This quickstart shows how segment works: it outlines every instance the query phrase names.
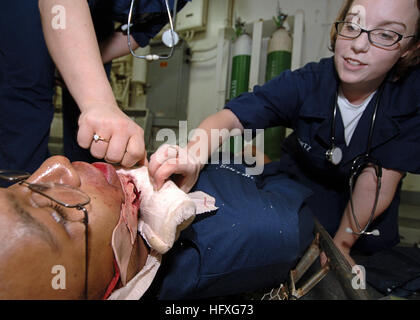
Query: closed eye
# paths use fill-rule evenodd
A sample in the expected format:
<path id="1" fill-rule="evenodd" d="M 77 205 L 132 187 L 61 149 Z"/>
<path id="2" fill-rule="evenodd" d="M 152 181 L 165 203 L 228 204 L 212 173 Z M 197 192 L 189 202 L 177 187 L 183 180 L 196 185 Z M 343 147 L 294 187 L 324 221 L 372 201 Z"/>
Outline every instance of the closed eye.
<path id="1" fill-rule="evenodd" d="M 54 210 L 53 214 L 52 214 L 55 221 L 59 223 L 64 225 L 68 222 L 67 220 L 67 216 L 61 205 L 56 204 L 52 204 L 51 206 Z"/>

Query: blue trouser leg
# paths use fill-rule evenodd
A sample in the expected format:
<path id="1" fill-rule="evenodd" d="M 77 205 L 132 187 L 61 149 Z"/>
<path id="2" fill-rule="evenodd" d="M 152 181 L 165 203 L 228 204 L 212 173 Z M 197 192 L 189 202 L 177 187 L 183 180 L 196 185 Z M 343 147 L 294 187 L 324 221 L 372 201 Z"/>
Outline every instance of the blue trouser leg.
<path id="1" fill-rule="evenodd" d="M 181 236 L 172 249 L 163 257 L 162 268 L 157 280 L 160 286 L 158 295 L 160 299 L 191 299 L 231 295 L 278 285 L 286 279 L 289 272 L 313 239 L 313 216 L 303 201 L 310 195 L 307 189 L 280 175 L 261 179 L 257 177 L 251 178 L 244 175 L 241 166 L 228 165 L 230 166 L 208 165 L 202 172 L 194 190 L 201 190 L 216 198 L 217 211 L 197 216 L 193 224 L 182 232 Z"/>
<path id="2" fill-rule="evenodd" d="M 53 115 L 53 107 L 52 102 L 54 74 L 54 65 L 47 50 L 42 31 L 38 6 L 38 1 L 31 0 L 23 1 L 3 1 L 0 12 L 0 153 L 0 168 L 22 170 L 34 172 L 49 155 L 48 146 L 49 130 Z"/>

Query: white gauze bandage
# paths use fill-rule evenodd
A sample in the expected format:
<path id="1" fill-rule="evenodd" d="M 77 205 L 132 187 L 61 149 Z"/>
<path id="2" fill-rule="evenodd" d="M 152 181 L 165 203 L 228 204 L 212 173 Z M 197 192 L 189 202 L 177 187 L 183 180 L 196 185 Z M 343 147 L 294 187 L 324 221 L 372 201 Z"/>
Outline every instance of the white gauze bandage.
<path id="1" fill-rule="evenodd" d="M 149 246 L 161 254 L 165 253 L 171 248 L 178 237 L 181 231 L 191 224 L 197 214 L 213 211 L 217 209 L 214 198 L 203 192 L 199 191 L 187 194 L 178 188 L 175 183 L 169 180 L 162 187 L 159 191 L 154 191 L 149 175 L 147 167 L 142 167 L 134 169 L 119 169 L 116 173 L 131 176 L 140 194 L 140 212 L 138 230 Z"/>

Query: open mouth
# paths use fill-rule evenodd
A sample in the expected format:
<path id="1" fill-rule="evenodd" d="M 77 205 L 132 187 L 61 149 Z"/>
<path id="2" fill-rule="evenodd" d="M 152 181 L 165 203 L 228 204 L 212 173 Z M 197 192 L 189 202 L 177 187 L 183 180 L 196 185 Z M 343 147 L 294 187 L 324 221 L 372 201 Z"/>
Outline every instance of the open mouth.
<path id="1" fill-rule="evenodd" d="M 349 65 L 357 67 L 363 66 L 367 65 L 358 60 L 350 58 L 344 58 L 344 59 Z"/>
<path id="2" fill-rule="evenodd" d="M 107 163 L 101 162 L 97 162 L 92 164 L 95 168 L 99 169 L 104 175 L 108 183 L 114 185 L 116 180 L 118 180 L 118 177 L 115 168 L 111 165 Z"/>

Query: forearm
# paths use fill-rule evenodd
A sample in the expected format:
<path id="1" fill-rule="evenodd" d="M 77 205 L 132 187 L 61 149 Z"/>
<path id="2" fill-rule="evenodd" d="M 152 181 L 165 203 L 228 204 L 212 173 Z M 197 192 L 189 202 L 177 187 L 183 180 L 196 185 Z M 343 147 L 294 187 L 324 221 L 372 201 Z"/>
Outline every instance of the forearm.
<path id="1" fill-rule="evenodd" d="M 66 84 L 82 112 L 91 105 L 112 106 L 116 105 L 115 99 L 104 69 L 87 2 L 83 0 L 39 0 L 39 7 L 41 15 L 42 26 L 44 31 L 44 37 L 50 53 Z M 51 21 L 53 14 L 50 12 L 55 5 L 60 5 L 65 8 L 66 20 L 66 24 L 64 29 L 53 28 Z"/>
<path id="2" fill-rule="evenodd" d="M 121 57 L 126 55 L 130 53 L 127 40 L 127 36 L 120 32 L 114 32 L 109 38 L 103 41 L 100 45 L 100 50 L 102 58 L 103 63 L 107 63 L 112 61 L 113 59 Z M 131 44 L 132 50 L 136 50 L 139 46 L 135 40 L 131 35 Z"/>
<path id="3" fill-rule="evenodd" d="M 232 135 L 230 134 L 238 135 L 242 133 L 244 129 L 238 118 L 229 110 L 225 109 L 225 110 L 220 111 L 215 114 L 208 117 L 203 121 L 195 131 L 187 146 L 188 152 L 192 154 L 197 158 L 203 166 L 214 151 L 215 151 Z"/>
<path id="4" fill-rule="evenodd" d="M 365 228 L 371 217 L 375 201 L 377 186 L 377 178 L 374 169 L 371 167 L 364 170 L 359 177 L 355 186 L 352 199 L 354 209 L 354 213 L 362 230 Z M 381 183 L 381 187 L 372 221 L 382 214 L 390 205 L 395 195 L 399 183 L 403 176 L 403 173 L 393 170 L 383 169 Z M 346 207 L 338 230 L 334 238 L 335 243 L 342 248 L 350 249 L 359 237 L 358 235 L 351 234 L 345 231 L 349 228 L 356 232 L 360 231 L 354 220 L 351 209 L 350 200 Z"/>

